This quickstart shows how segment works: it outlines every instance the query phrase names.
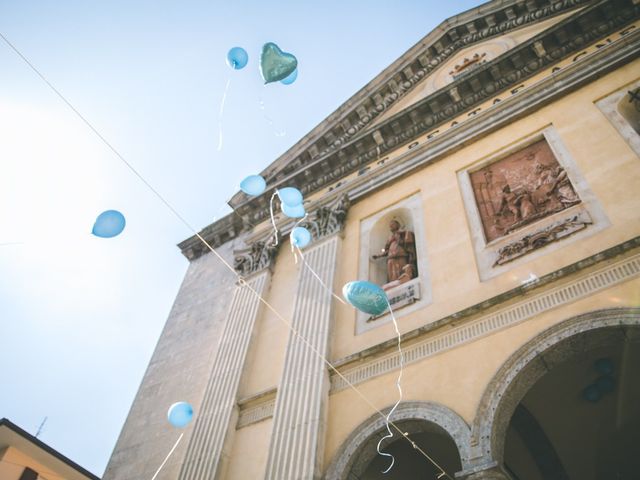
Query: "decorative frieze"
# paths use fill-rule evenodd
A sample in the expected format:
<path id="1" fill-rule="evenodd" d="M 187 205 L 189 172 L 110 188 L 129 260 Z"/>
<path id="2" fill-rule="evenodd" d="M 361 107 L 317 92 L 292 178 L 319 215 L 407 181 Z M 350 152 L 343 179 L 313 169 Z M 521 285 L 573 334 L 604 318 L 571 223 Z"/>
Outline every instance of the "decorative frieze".
<path id="1" fill-rule="evenodd" d="M 516 324 L 550 310 L 576 301 L 613 286 L 640 276 L 640 254 L 634 255 L 592 272 L 581 276 L 561 286 L 545 291 L 502 309 L 466 322 L 443 333 L 413 344 L 404 349 L 404 364 L 414 363 L 447 350 L 475 340 Z M 392 342 L 388 347 L 388 355 L 379 355 L 370 360 L 363 358 L 361 363 L 355 368 L 346 368 L 341 373 L 352 384 L 361 383 L 399 368 L 399 358 L 394 349 L 396 344 Z M 334 375 L 331 379 L 331 394 L 349 387 L 342 378 Z M 449 318 L 456 318 L 456 313 Z"/>
<path id="2" fill-rule="evenodd" d="M 241 400 L 238 404 L 240 410 L 236 429 L 239 429 L 266 419 L 272 417 L 274 410 L 277 391 L 275 388 L 252 397 Z"/>

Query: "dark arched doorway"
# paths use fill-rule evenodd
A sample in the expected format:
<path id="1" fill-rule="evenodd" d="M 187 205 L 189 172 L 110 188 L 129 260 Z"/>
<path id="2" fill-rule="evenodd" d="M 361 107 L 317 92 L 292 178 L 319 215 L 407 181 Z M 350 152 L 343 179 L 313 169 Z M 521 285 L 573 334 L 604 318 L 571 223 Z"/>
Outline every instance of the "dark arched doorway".
<path id="1" fill-rule="evenodd" d="M 384 452 L 392 454 L 395 458 L 395 463 L 392 469 L 386 474 L 381 473 L 390 465 L 390 458 L 376 455 L 366 464 L 353 469 L 350 473 L 349 480 L 422 480 L 426 478 L 436 478 L 440 471 L 405 439 L 396 435 L 391 442 L 383 443 L 382 448 Z M 432 457 L 451 476 L 462 469 L 457 447 L 453 440 L 442 428 L 426 422 L 413 420 L 398 423 L 399 428 L 408 433 L 411 440 Z M 369 452 L 377 453 L 374 444 Z M 385 432 L 381 432 L 375 437 L 377 438 Z"/>
<path id="2" fill-rule="evenodd" d="M 566 480 L 571 479 L 590 480 L 600 479 L 623 480 L 640 479 L 640 336 L 637 328 L 624 331 L 617 329 L 601 329 L 584 333 L 574 340 L 585 347 L 570 352 L 563 362 L 554 366 L 534 384 L 517 406 L 508 426 L 505 442 L 504 461 L 506 469 L 516 478 L 531 480 Z"/>
<path id="3" fill-rule="evenodd" d="M 470 455 L 469 445 L 470 433 L 469 427 L 461 417 L 445 406 L 429 402 L 402 402 L 394 413 L 393 422 L 401 431 L 406 433 L 411 442 L 396 432 L 393 438 L 386 440 L 382 445 L 382 450 L 395 456 L 395 463 L 391 471 L 385 474 L 381 473 L 389 466 L 390 461 L 388 457 L 378 455 L 376 445 L 387 432 L 383 416 L 375 414 L 356 428 L 341 446 L 332 460 L 324 476 L 324 480 L 422 480 L 426 478 L 436 478 L 441 471 L 412 446 L 412 441 L 435 460 L 452 479 L 457 472 L 468 466 Z M 389 407 L 382 412 L 389 412 Z"/>
<path id="4" fill-rule="evenodd" d="M 640 435 L 640 308 L 621 308 L 590 312 L 564 321 L 541 333 L 519 349 L 503 364 L 488 386 L 482 399 L 472 429 L 471 441 L 476 444 L 477 457 L 471 464 L 478 470 L 505 471 L 517 480 L 596 479 L 617 480 L 636 479 L 640 470 Z M 468 469 L 470 478 L 475 478 Z"/>

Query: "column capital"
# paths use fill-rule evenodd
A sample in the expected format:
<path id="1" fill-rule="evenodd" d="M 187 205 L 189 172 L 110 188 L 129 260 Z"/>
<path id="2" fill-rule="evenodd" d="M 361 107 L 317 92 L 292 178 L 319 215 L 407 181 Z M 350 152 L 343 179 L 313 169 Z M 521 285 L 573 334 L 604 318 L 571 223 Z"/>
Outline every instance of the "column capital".
<path id="1" fill-rule="evenodd" d="M 274 262 L 279 246 L 279 235 L 275 232 L 270 235 L 260 240 L 256 240 L 247 247 L 242 249 L 233 250 L 234 260 L 234 268 L 239 275 L 248 276 L 266 268 L 270 268 Z"/>
<path id="2" fill-rule="evenodd" d="M 341 232 L 344 226 L 348 210 L 351 204 L 348 195 L 345 193 L 336 200 L 333 204 L 322 206 L 313 211 L 308 219 L 301 223 L 300 225 L 308 229 L 312 234 L 315 241 L 328 236 Z"/>

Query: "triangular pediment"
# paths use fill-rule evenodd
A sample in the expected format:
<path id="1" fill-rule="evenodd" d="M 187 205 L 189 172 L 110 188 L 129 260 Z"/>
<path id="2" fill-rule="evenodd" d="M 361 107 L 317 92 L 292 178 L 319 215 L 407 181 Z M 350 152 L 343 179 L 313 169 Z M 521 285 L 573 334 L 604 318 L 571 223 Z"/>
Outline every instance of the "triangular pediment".
<path id="1" fill-rule="evenodd" d="M 390 106 L 374 120 L 367 129 L 371 129 L 437 91 L 447 87 L 457 79 L 463 77 L 482 65 L 495 59 L 561 21 L 574 12 L 570 11 L 539 22 L 510 31 L 498 36 L 461 49 L 453 54 L 439 66 L 427 75 L 409 91 Z"/>
<path id="2" fill-rule="evenodd" d="M 590 2 L 586 0 L 493 0 L 444 21 L 359 91 L 315 128 L 261 172 L 269 185 L 277 183 L 331 152 L 338 150 L 361 134 L 455 80 L 448 72 L 463 64 L 465 59 L 477 52 L 486 54 L 482 60 L 486 62 L 502 54 L 552 26 Z M 244 203 L 249 199 L 239 191 L 229 202 L 234 208 Z"/>
<path id="3" fill-rule="evenodd" d="M 556 77 L 573 65 L 585 64 L 576 82 L 592 76 L 589 57 L 584 50 L 587 45 L 596 51 L 611 44 L 610 35 L 617 35 L 624 51 L 627 31 L 637 27 L 631 24 L 640 18 L 640 8 L 635 0 L 543 0 L 507 1 L 495 0 L 444 22 L 379 75 L 262 172 L 267 182 L 267 190 L 262 194 L 251 198 L 240 191 L 228 202 L 235 212 L 204 229 L 200 234 L 214 245 L 220 245 L 258 226 L 269 219 L 269 200 L 277 187 L 296 186 L 315 207 L 339 194 L 345 183 L 357 178 L 356 184 L 373 188 L 367 172 L 375 165 L 384 163 L 385 156 L 404 155 L 417 145 L 431 143 L 435 134 L 439 139 L 451 137 L 440 130 L 475 131 L 476 122 L 490 120 L 490 128 L 498 128 L 492 107 L 497 105 L 505 119 L 522 108 L 530 109 L 544 100 L 527 101 L 521 105 L 517 98 L 535 98 L 561 94 L 564 90 L 556 86 Z M 203 250 L 198 237 L 192 237 L 179 245 L 190 259 L 197 257 Z M 600 62 L 618 61 L 603 52 Z M 350 184 L 350 192 L 360 196 L 359 189 Z M 435 140 L 446 147 L 450 140 Z M 509 96 L 516 101 L 502 101 Z M 448 148 L 460 145 L 458 140 Z"/>

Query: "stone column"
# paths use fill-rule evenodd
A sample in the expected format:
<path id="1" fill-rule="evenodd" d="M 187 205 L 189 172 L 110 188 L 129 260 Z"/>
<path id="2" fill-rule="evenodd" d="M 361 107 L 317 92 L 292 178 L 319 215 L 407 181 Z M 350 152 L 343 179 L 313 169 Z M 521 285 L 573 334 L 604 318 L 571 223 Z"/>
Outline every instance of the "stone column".
<path id="1" fill-rule="evenodd" d="M 220 345 L 217 351 L 200 410 L 195 412 L 195 426 L 179 476 L 179 480 L 208 480 L 222 478 L 224 467 L 224 459 L 229 455 L 237 416 L 237 393 L 256 320 L 259 315 L 261 303 L 250 288 L 263 295 L 271 278 L 268 268 L 276 254 L 270 241 L 254 243 L 250 248 L 235 253 L 235 269 L 244 276 L 235 288 L 226 323 L 221 334 Z"/>
<path id="2" fill-rule="evenodd" d="M 324 438 L 325 414 L 329 388 L 329 375 L 325 364 L 318 354 L 327 357 L 333 301 L 331 292 L 302 264 L 300 271 L 292 321 L 293 328 L 313 346 L 314 351 L 294 333 L 290 334 L 285 357 L 284 372 L 279 386 L 274 415 L 273 428 L 265 478 L 271 480 L 318 479 L 321 475 L 321 466 Z M 349 203 L 344 196 L 333 208 L 322 207 L 315 212 L 312 220 L 303 225 L 312 232 L 316 244 L 304 251 L 306 261 L 327 287 L 332 289 L 340 241 L 339 236 Z"/>

